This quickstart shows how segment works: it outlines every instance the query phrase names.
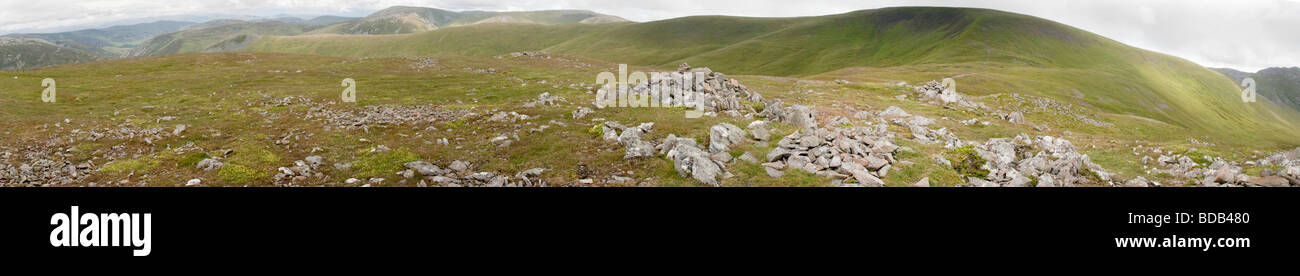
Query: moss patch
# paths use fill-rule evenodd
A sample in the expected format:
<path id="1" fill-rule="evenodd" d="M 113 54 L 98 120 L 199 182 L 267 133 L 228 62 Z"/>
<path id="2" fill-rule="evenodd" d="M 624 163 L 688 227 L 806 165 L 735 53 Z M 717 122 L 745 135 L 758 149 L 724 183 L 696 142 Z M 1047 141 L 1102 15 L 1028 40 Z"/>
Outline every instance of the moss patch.
<path id="1" fill-rule="evenodd" d="M 258 179 L 267 178 L 267 173 L 259 171 L 241 165 L 233 164 L 227 164 L 218 172 L 218 176 L 222 179 L 233 184 L 244 184 Z"/>
<path id="2" fill-rule="evenodd" d="M 158 165 L 158 161 L 144 158 L 137 159 L 123 160 L 114 161 L 104 165 L 100 170 L 102 172 L 107 172 L 112 173 L 132 171 L 142 171 L 150 169 Z"/>
<path id="3" fill-rule="evenodd" d="M 402 150 L 393 150 L 382 153 L 373 153 L 365 155 L 354 163 L 354 168 L 358 173 L 358 177 L 374 177 L 393 173 L 402 170 L 404 163 L 420 160 L 419 156 L 413 153 Z"/>
<path id="4" fill-rule="evenodd" d="M 178 168 L 191 168 L 196 167 L 199 162 L 210 157 L 207 153 L 201 152 L 192 153 L 186 156 L 179 160 L 177 164 Z"/>
<path id="5" fill-rule="evenodd" d="M 989 175 L 987 171 L 981 168 L 987 161 L 977 153 L 973 145 L 969 145 L 952 150 L 944 155 L 948 158 L 952 163 L 954 170 L 958 172 L 963 178 L 970 177 L 975 177 L 981 179 L 985 179 Z"/>

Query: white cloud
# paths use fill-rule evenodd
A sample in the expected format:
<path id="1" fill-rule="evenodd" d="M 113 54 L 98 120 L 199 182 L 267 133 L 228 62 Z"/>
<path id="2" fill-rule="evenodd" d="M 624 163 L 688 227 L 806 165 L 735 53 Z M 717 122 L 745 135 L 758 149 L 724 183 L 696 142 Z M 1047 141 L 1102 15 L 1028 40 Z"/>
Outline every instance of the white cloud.
<path id="1" fill-rule="evenodd" d="M 892 6 L 945 6 L 989 8 L 1032 15 L 1053 20 L 1094 32 L 1128 44 L 1185 58 L 1206 66 L 1235 68 L 1249 71 L 1278 66 L 1300 66 L 1300 3 L 1296 0 L 1257 0 L 1235 1 L 1193 0 L 921 0 L 880 0 L 872 1 L 850 0 L 710 0 L 431 0 L 195 0 L 179 1 L 157 0 L 0 0 L 0 33 L 54 31 L 103 26 L 112 23 L 136 23 L 149 20 L 183 18 L 188 15 L 208 15 L 212 17 L 235 15 L 269 16 L 279 14 L 317 15 L 326 14 L 358 16 L 394 5 L 426 6 L 454 10 L 504 10 L 585 9 L 619 16 L 637 21 L 651 21 L 693 15 L 776 16 L 813 16 Z"/>

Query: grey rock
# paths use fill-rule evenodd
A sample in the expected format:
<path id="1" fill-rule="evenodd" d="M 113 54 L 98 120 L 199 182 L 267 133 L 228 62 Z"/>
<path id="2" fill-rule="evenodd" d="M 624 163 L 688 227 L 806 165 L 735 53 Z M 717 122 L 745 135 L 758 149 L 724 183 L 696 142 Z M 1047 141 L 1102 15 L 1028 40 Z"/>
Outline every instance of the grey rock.
<path id="1" fill-rule="evenodd" d="M 580 107 L 580 108 L 576 110 L 572 113 L 573 119 L 580 119 L 594 112 L 595 111 L 591 109 L 586 107 Z"/>
<path id="2" fill-rule="evenodd" d="M 794 105 L 787 109 L 788 122 L 797 129 L 807 132 L 811 132 L 817 128 L 818 124 L 815 118 L 816 115 L 814 110 L 809 107 L 801 105 Z"/>
<path id="3" fill-rule="evenodd" d="M 757 120 L 749 124 L 747 127 L 751 136 L 756 140 L 761 141 L 768 141 L 771 137 L 769 128 L 766 122 L 761 120 Z"/>
<path id="4" fill-rule="evenodd" d="M 884 181 L 873 175 L 867 171 L 863 170 L 857 170 L 852 172 L 853 177 L 861 184 L 868 187 L 879 187 L 885 185 Z"/>
<path id="5" fill-rule="evenodd" d="M 973 187 L 998 187 L 1000 186 L 996 183 L 974 177 L 968 177 L 968 184 L 969 184 Z"/>
<path id="6" fill-rule="evenodd" d="M 351 169 L 351 163 L 337 163 L 333 164 L 333 166 L 336 170 L 341 171 L 347 171 Z"/>
<path id="7" fill-rule="evenodd" d="M 403 164 L 406 168 L 411 169 L 423 176 L 433 176 L 440 175 L 444 173 L 442 169 L 435 165 L 429 162 L 423 161 L 414 161 Z"/>
<path id="8" fill-rule="evenodd" d="M 765 171 L 770 177 L 775 178 L 780 178 L 784 173 L 782 170 L 767 166 L 764 166 Z"/>
<path id="9" fill-rule="evenodd" d="M 1289 180 L 1285 178 L 1278 176 L 1269 176 L 1263 177 L 1251 178 L 1245 181 L 1247 186 L 1262 187 L 1288 187 L 1291 185 Z"/>
<path id="10" fill-rule="evenodd" d="M 172 132 L 173 136 L 180 136 L 180 134 L 184 132 L 187 128 L 187 125 L 181 124 L 177 124 Z"/>
<path id="11" fill-rule="evenodd" d="M 1014 124 L 1025 124 L 1026 122 L 1024 116 L 1021 112 L 1017 111 L 1016 111 L 1009 114 L 1006 119 L 1010 122 Z"/>
<path id="12" fill-rule="evenodd" d="M 823 140 L 822 138 L 815 135 L 808 134 L 801 137 L 799 141 L 799 145 L 805 148 L 812 148 L 818 146 L 822 144 Z"/>
<path id="13" fill-rule="evenodd" d="M 1151 183 L 1144 178 L 1140 176 L 1139 176 L 1135 178 L 1125 182 L 1124 185 L 1126 187 L 1149 187 L 1149 183 Z"/>
<path id="14" fill-rule="evenodd" d="M 930 187 L 930 182 L 928 177 L 925 177 L 920 180 L 912 185 L 914 187 Z"/>
<path id="15" fill-rule="evenodd" d="M 469 167 L 469 163 L 457 160 L 454 160 L 449 166 L 450 169 L 456 172 L 463 172 L 467 171 Z"/>
<path id="16" fill-rule="evenodd" d="M 883 111 L 879 115 L 880 117 L 891 118 L 903 118 L 909 117 L 913 116 L 902 109 L 896 106 L 890 106 Z"/>
<path id="17" fill-rule="evenodd" d="M 652 143 L 644 141 L 639 140 L 635 140 L 630 142 L 625 148 L 625 152 L 624 159 L 640 158 L 647 157 L 653 157 L 655 154 L 655 147 Z"/>
<path id="18" fill-rule="evenodd" d="M 312 168 L 317 168 L 323 164 L 323 157 L 319 156 L 309 156 L 305 158 L 304 159 L 308 165 Z"/>
<path id="19" fill-rule="evenodd" d="M 216 170 L 221 169 L 225 164 L 221 161 L 216 159 L 208 158 L 204 159 L 197 163 L 197 168 L 205 171 Z"/>
<path id="20" fill-rule="evenodd" d="M 888 164 L 888 160 L 881 158 L 873 156 L 868 156 L 861 159 L 859 163 L 865 167 L 870 170 L 878 170 Z"/>

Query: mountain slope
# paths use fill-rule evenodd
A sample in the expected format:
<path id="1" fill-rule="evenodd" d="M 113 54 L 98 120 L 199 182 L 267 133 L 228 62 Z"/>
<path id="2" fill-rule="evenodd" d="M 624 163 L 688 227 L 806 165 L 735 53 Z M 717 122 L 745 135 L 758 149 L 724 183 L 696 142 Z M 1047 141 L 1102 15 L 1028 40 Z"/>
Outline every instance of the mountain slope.
<path id="1" fill-rule="evenodd" d="M 577 23 L 593 24 L 623 22 L 627 21 L 617 17 L 588 11 L 570 10 L 537 11 L 527 12 L 456 12 L 432 8 L 395 6 L 380 11 L 358 20 L 333 25 L 314 32 L 312 34 L 398 34 L 419 32 L 437 29 L 443 27 L 490 23 L 570 24 Z"/>
<path id="2" fill-rule="evenodd" d="M 275 21 L 224 21 L 205 23 L 176 32 L 159 35 L 152 38 L 131 50 L 129 56 L 135 57 L 142 56 L 160 56 L 169 54 L 234 50 L 233 46 L 240 46 L 263 35 L 293 35 L 302 34 L 317 27 L 311 25 L 290 23 Z"/>
<path id="3" fill-rule="evenodd" d="M 22 38 L 33 38 L 45 40 L 60 46 L 71 48 L 91 53 L 108 58 L 125 56 L 128 50 L 143 41 L 159 34 L 174 32 L 195 23 L 178 21 L 158 21 L 156 22 L 117 26 L 99 29 L 92 29 L 55 33 L 25 34 L 15 34 L 5 35 L 5 37 Z"/>
<path id="4" fill-rule="evenodd" d="M 0 70 L 10 70 L 34 68 L 57 64 L 78 63 L 100 60 L 101 56 L 81 50 L 60 46 L 40 39 L 28 38 L 18 38 L 0 37 Z"/>
<path id="5" fill-rule="evenodd" d="M 1291 67 L 1289 68 L 1267 68 L 1255 73 L 1248 73 L 1226 68 L 1212 68 L 1216 71 L 1222 73 L 1232 79 L 1237 83 L 1241 83 L 1244 78 L 1249 77 L 1253 78 L 1256 82 L 1256 91 L 1260 97 L 1277 104 L 1295 110 L 1300 110 L 1300 67 Z"/>
<path id="6" fill-rule="evenodd" d="M 1240 101 L 1236 84 L 1188 60 L 1132 47 L 1070 26 L 1030 16 L 985 9 L 903 7 L 861 11 L 829 16 L 793 18 L 753 18 L 710 16 L 690 17 L 643 23 L 549 26 L 521 24 L 497 24 L 464 26 L 408 35 L 357 37 L 348 36 L 268 37 L 253 43 L 244 50 L 347 56 L 498 55 L 515 51 L 537 50 L 578 55 L 617 62 L 671 69 L 680 63 L 703 64 L 719 71 L 741 74 L 829 77 L 846 68 L 902 68 L 909 73 L 885 74 L 895 81 L 921 82 L 944 77 L 960 76 L 964 92 L 974 94 L 1015 93 L 1042 95 L 1120 115 L 1141 117 L 1181 126 L 1208 136 L 1249 136 L 1280 143 L 1297 143 L 1295 138 L 1277 138 L 1278 132 L 1300 137 L 1300 114 L 1269 103 L 1246 104 Z"/>

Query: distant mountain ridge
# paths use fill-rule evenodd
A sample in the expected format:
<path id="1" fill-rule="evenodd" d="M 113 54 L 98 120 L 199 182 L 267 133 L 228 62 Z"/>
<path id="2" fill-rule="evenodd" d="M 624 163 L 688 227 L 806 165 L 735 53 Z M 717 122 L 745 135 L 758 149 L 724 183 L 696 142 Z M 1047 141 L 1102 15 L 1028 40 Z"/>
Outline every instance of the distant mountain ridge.
<path id="1" fill-rule="evenodd" d="M 1245 104 L 1240 99 L 1240 88 L 1222 75 L 1185 59 L 1134 47 L 1074 27 L 1033 16 L 986 9 L 926 7 L 895 7 L 811 17 L 771 18 L 720 16 L 695 16 L 640 23 L 539 25 L 533 24 L 479 24 L 439 29 L 406 35 L 364 36 L 266 36 L 244 47 L 242 51 L 362 57 L 466 55 L 492 56 L 521 51 L 541 51 L 672 70 L 682 63 L 705 64 L 714 70 L 747 75 L 834 78 L 852 70 L 873 70 L 901 76 L 890 81 L 925 82 L 939 77 L 962 75 L 965 90 L 1046 95 L 1122 116 L 1135 116 L 1212 133 L 1300 133 L 1300 113 L 1272 104 Z M 906 76 L 882 68 L 895 68 L 899 71 L 949 71 L 948 75 Z"/>
<path id="2" fill-rule="evenodd" d="M 1300 111 L 1300 67 L 1274 67 L 1263 69 L 1255 73 L 1250 73 L 1228 68 L 1209 68 L 1229 77 L 1237 83 L 1241 83 L 1242 80 L 1247 77 L 1253 78 L 1256 82 L 1256 91 L 1259 96 L 1279 105 Z"/>
<path id="3" fill-rule="evenodd" d="M 33 68 L 53 64 L 80 63 L 103 59 L 100 56 L 81 50 L 60 46 L 45 40 L 37 38 L 22 38 L 0 37 L 0 70 L 12 70 Z"/>
<path id="4" fill-rule="evenodd" d="M 376 12 L 359 20 L 344 22 L 312 33 L 349 34 L 400 34 L 427 31 L 445 27 L 491 23 L 565 24 L 595 24 L 629 22 L 619 17 L 583 10 L 560 10 L 505 12 L 473 11 L 459 12 L 424 7 L 394 6 Z"/>
<path id="5" fill-rule="evenodd" d="M 116 26 L 106 28 L 81 30 L 55 33 L 10 34 L 3 37 L 22 38 L 31 38 L 44 40 L 59 46 L 79 50 L 105 58 L 113 58 L 126 56 L 127 52 L 137 44 L 156 35 L 173 32 L 194 24 L 193 22 L 175 21 L 159 21 L 155 22 Z"/>
<path id="6" fill-rule="evenodd" d="M 265 36 L 292 36 L 308 34 L 337 34 L 348 35 L 413 33 L 454 26 L 497 23 L 522 24 L 598 24 L 628 22 L 620 17 L 581 10 L 562 10 L 506 12 L 474 11 L 458 12 L 432 8 L 395 6 L 374 13 L 365 17 L 319 16 L 308 19 L 287 15 L 268 17 L 239 16 L 229 19 L 218 19 L 199 22 L 166 20 L 154 22 L 55 33 L 11 34 L 0 37 L 18 38 L 30 40 L 12 40 L 1 46 L 0 51 L 10 56 L 0 62 L 0 67 L 11 70 L 125 57 L 156 56 L 184 53 L 236 51 Z"/>

